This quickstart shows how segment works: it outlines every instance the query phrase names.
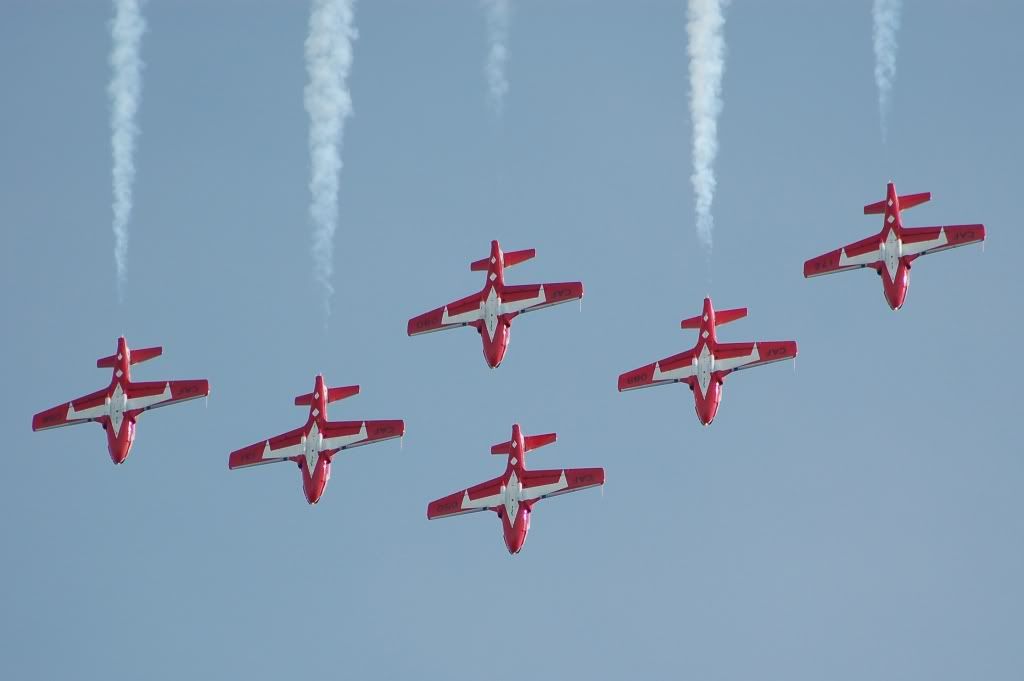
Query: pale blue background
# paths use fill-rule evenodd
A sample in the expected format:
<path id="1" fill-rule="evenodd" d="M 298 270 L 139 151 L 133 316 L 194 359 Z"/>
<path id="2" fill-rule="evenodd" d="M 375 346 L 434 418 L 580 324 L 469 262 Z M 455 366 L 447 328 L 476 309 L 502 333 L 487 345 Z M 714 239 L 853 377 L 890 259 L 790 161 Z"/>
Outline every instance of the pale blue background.
<path id="1" fill-rule="evenodd" d="M 351 87 L 357 114 L 346 127 L 332 318 L 326 335 L 309 255 L 307 117 L 302 105 L 308 6 L 298 2 L 149 2 L 126 305 L 115 302 L 107 99 L 110 4 L 19 0 L 0 6 L 0 199 L 3 342 L 0 405 L 5 463 L 0 483 L 0 679 L 349 678 L 923 680 L 1024 678 L 1024 472 L 1020 442 L 1020 302 L 1023 8 L 1011 1 L 905 3 L 887 147 L 880 141 L 868 2 L 733 2 L 729 8 L 712 285 L 708 283 L 693 226 L 684 2 L 514 2 L 508 98 L 500 120 L 487 103 L 485 21 L 478 3 L 361 2 Z M 428 523 L 426 501 L 496 475 L 503 462 L 486 454 L 518 418 L 528 432 L 558 431 L 559 443 L 532 456 L 534 467 L 605 465 L 607 488 L 542 503 L 522 555 L 509 557 L 490 514 Z M 677 328 L 710 291 L 719 307 L 750 306 L 750 317 L 722 330 L 723 341 L 797 338 L 801 351 L 796 371 L 782 364 L 731 377 L 714 426 L 699 427 L 688 390 L 675 387 L 619 395 L 616 374 L 691 346 L 694 336 Z M 860 206 L 881 199 L 890 177 L 903 193 L 933 191 L 934 201 L 907 214 L 908 225 L 986 222 L 990 242 L 919 261 L 905 310 L 889 312 L 876 277 L 864 272 L 805 282 L 802 261 L 879 229 Z M 478 289 L 483 277 L 467 270 L 495 237 L 510 249 L 536 247 L 539 257 L 509 275 L 517 283 L 581 278 L 588 299 L 517 321 L 506 364 L 490 372 L 471 331 L 406 338 L 406 318 Z M 332 418 L 406 418 L 407 438 L 343 455 L 319 507 L 305 505 L 294 466 L 228 472 L 227 452 L 298 425 L 306 415 L 290 401 L 310 388 L 316 370 L 334 384 L 361 383 L 362 395 L 332 407 Z M 93 368 L 122 332 L 134 346 L 164 344 L 165 356 L 136 370 L 138 380 L 210 377 L 212 398 L 148 414 L 127 465 L 113 468 L 96 425 L 32 434 L 32 413 L 106 384 L 108 373 Z"/>

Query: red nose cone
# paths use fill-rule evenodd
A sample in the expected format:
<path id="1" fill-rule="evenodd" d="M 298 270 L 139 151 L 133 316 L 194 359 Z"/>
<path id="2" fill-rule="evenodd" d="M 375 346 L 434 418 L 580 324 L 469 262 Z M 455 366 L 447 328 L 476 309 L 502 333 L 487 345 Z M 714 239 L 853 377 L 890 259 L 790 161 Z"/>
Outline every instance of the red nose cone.
<path id="1" fill-rule="evenodd" d="M 514 525 L 505 527 L 503 533 L 506 546 L 510 554 L 514 555 L 521 551 L 526 539 L 529 530 L 530 522 L 530 512 L 528 509 L 521 507 Z"/>
<path id="2" fill-rule="evenodd" d="M 317 462 L 316 468 L 312 477 L 307 476 L 303 470 L 303 485 L 304 493 L 309 504 L 314 505 L 319 501 L 326 487 L 330 474 L 330 464 L 322 459 Z M 300 462 L 300 468 L 304 465 Z"/>
<path id="3" fill-rule="evenodd" d="M 702 394 L 699 387 L 694 389 L 695 409 L 699 421 L 705 426 L 709 425 L 715 417 L 721 401 L 722 387 L 719 379 L 713 378 L 708 386 L 706 395 Z"/>
<path id="4" fill-rule="evenodd" d="M 506 323 L 499 321 L 496 327 L 493 340 L 489 338 L 486 330 L 482 330 L 481 334 L 483 341 L 483 352 L 489 368 L 497 368 L 503 360 L 507 350 L 510 337 L 510 330 Z"/>
<path id="5" fill-rule="evenodd" d="M 891 289 L 885 290 L 886 296 L 886 300 L 888 304 L 893 311 L 899 310 L 904 304 L 907 291 L 906 287 L 899 286 L 895 286 Z"/>
<path id="6" fill-rule="evenodd" d="M 696 411 L 698 418 L 702 425 L 707 426 L 713 421 L 717 412 L 718 405 L 713 402 L 708 402 L 703 405 L 697 407 Z"/>
<path id="7" fill-rule="evenodd" d="M 506 346 L 498 344 L 487 344 L 484 349 L 484 355 L 488 365 L 491 368 L 497 368 L 503 360 L 506 350 Z"/>
<path id="8" fill-rule="evenodd" d="M 526 534 L 525 532 L 520 532 L 513 529 L 505 534 L 505 540 L 506 546 L 510 554 L 514 555 L 520 552 L 525 542 Z"/>
<path id="9" fill-rule="evenodd" d="M 131 447 L 130 443 L 116 442 L 109 443 L 108 450 L 113 463 L 116 465 L 122 464 L 126 459 L 129 453 Z"/>
<path id="10" fill-rule="evenodd" d="M 135 430 L 135 423 L 127 418 L 121 425 L 120 433 L 115 434 L 112 429 L 112 426 L 108 424 L 105 427 L 108 443 L 108 452 L 114 464 L 117 465 L 122 464 L 128 456 L 134 440 Z"/>

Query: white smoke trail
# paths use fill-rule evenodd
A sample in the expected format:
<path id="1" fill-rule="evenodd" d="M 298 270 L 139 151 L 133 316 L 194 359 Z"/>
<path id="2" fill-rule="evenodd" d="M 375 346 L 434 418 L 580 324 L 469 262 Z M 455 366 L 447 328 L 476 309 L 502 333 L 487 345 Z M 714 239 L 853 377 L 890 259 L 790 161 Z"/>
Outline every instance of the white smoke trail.
<path id="1" fill-rule="evenodd" d="M 510 0 L 481 0 L 487 14 L 487 25 L 489 46 L 487 59 L 485 67 L 491 101 L 497 111 L 501 111 L 509 86 L 506 74 L 506 66 L 508 58 L 508 41 L 510 17 Z"/>
<path id="2" fill-rule="evenodd" d="M 693 155 L 694 171 L 691 179 L 694 187 L 698 237 L 710 253 L 712 245 L 713 218 L 711 208 L 716 182 L 713 165 L 717 154 L 717 120 L 722 108 L 721 83 L 724 69 L 723 4 L 722 0 L 689 0 L 687 24 L 690 84 L 691 89 L 690 106 L 693 129 Z"/>
<path id="3" fill-rule="evenodd" d="M 108 91 L 111 101 L 111 139 L 113 162 L 112 174 L 113 186 L 113 230 L 115 238 L 114 254 L 117 274 L 118 297 L 122 300 L 126 273 L 127 242 L 128 238 L 127 227 L 132 207 L 132 190 L 135 173 L 134 152 L 138 129 L 135 120 L 141 93 L 141 71 L 143 65 L 139 55 L 141 38 L 145 28 L 145 22 L 141 15 L 138 0 L 115 0 L 115 17 L 111 25 L 113 47 L 109 59 L 113 72 Z"/>
<path id="4" fill-rule="evenodd" d="M 325 307 L 328 314 L 333 293 L 333 240 L 338 218 L 338 185 L 342 165 L 340 150 L 345 119 L 352 114 L 352 102 L 346 83 L 353 60 L 353 42 L 359 36 L 354 26 L 354 0 L 313 0 L 309 24 L 309 34 L 305 44 L 306 65 L 309 81 L 304 92 L 305 106 L 310 118 L 309 145 L 311 160 L 311 196 L 310 213 L 314 226 L 313 244 L 314 274 L 325 290 Z"/>
<path id="5" fill-rule="evenodd" d="M 888 112 L 889 97 L 895 76 L 897 46 L 896 35 L 900 25 L 900 20 L 902 0 L 873 0 L 873 38 L 875 57 L 875 76 L 879 97 L 879 109 L 883 142 L 885 141 L 887 133 L 886 117 Z"/>

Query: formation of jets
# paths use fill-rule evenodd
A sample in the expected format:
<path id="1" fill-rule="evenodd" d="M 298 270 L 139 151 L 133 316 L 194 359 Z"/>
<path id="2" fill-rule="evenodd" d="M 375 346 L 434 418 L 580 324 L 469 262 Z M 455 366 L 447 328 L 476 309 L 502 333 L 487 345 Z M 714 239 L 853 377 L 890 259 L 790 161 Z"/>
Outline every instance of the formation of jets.
<path id="1" fill-rule="evenodd" d="M 527 469 L 526 453 L 556 441 L 556 433 L 528 436 L 514 423 L 510 440 L 491 447 L 491 453 L 508 457 L 502 475 L 428 503 L 428 520 L 488 510 L 499 517 L 506 547 L 511 554 L 519 553 L 526 539 L 533 507 L 541 499 L 605 484 L 604 468 Z M 747 316 L 746 307 L 716 311 L 707 297 L 700 315 L 682 320 L 681 328 L 697 330 L 697 341 L 693 348 L 619 375 L 618 390 L 624 391 L 672 383 L 686 383 L 692 391 L 697 417 L 705 427 L 713 421 L 719 408 L 725 378 L 733 372 L 797 357 L 797 341 L 718 342 L 718 327 Z M 312 392 L 294 398 L 295 405 L 309 407 L 307 419 L 300 427 L 231 452 L 227 460 L 230 470 L 289 460 L 299 467 L 306 502 L 316 505 L 325 491 L 334 457 L 344 450 L 404 436 L 404 420 L 328 421 L 327 404 L 359 394 L 359 386 L 328 387 L 322 375 L 316 375 Z M 481 337 L 484 357 L 489 367 L 498 368 L 507 353 L 512 321 L 522 314 L 584 297 L 582 282 L 506 285 L 504 270 L 535 257 L 535 249 L 503 252 L 497 240 L 491 242 L 490 257 L 473 262 L 469 269 L 487 273 L 483 290 L 408 320 L 407 332 L 409 336 L 472 325 Z M 884 215 L 880 233 L 810 260 L 803 265 L 805 278 L 869 266 L 881 276 L 886 302 L 896 311 L 905 303 L 911 265 L 917 258 L 933 252 L 984 241 L 986 228 L 981 224 L 907 228 L 902 225 L 901 211 L 930 200 L 930 193 L 899 196 L 890 181 L 885 200 L 865 206 L 864 213 Z M 31 424 L 35 431 L 93 421 L 100 423 L 106 433 L 109 455 L 116 465 L 125 462 L 134 441 L 137 419 L 146 410 L 209 395 L 208 380 L 131 381 L 131 366 L 161 355 L 161 347 L 130 349 L 122 336 L 115 354 L 98 360 L 97 367 L 113 369 L 108 387 L 36 414 Z"/>

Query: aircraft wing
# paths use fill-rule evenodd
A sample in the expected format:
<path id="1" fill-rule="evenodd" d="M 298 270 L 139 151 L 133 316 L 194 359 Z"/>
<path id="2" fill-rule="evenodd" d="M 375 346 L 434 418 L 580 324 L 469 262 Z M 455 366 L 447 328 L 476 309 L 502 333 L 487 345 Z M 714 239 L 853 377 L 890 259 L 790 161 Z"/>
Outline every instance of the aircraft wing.
<path id="1" fill-rule="evenodd" d="M 404 435 L 405 426 L 403 420 L 377 420 L 374 421 L 327 422 L 322 429 L 324 449 L 346 449 L 400 437 Z"/>
<path id="2" fill-rule="evenodd" d="M 235 469 L 283 461 L 302 453 L 302 438 L 305 433 L 305 429 L 301 427 L 296 429 L 232 452 L 229 457 L 229 469 Z"/>
<path id="3" fill-rule="evenodd" d="M 503 503 L 502 485 L 504 484 L 504 478 L 498 477 L 428 503 L 427 514 L 428 519 L 434 519 L 475 512 L 491 509 Z"/>
<path id="4" fill-rule="evenodd" d="M 128 385 L 126 410 L 143 411 L 209 395 L 209 384 L 207 380 L 187 380 L 156 382 L 134 382 Z"/>
<path id="5" fill-rule="evenodd" d="M 102 416 L 108 416 L 109 412 L 106 401 L 107 395 L 107 388 L 98 391 L 33 415 L 32 427 L 35 431 L 77 424 L 95 420 Z"/>
<path id="6" fill-rule="evenodd" d="M 502 293 L 501 313 L 524 313 L 583 298 L 583 286 L 581 282 L 566 282 L 564 283 L 554 283 L 506 286 Z"/>
<path id="7" fill-rule="evenodd" d="M 804 265 L 804 276 L 807 278 L 865 267 L 881 260 L 881 242 L 877 234 L 862 240 L 806 261 Z"/>
<path id="8" fill-rule="evenodd" d="M 464 326 L 482 319 L 481 304 L 481 293 L 476 293 L 434 310 L 424 313 L 409 320 L 406 333 L 410 336 Z"/>
<path id="9" fill-rule="evenodd" d="M 598 486 L 604 484 L 605 478 L 604 468 L 579 468 L 577 469 L 545 470 L 528 470 L 523 472 L 522 477 L 523 490 L 521 500 L 536 500 Z"/>
<path id="10" fill-rule="evenodd" d="M 797 357 L 797 343 L 793 341 L 773 341 L 767 342 L 761 341 L 750 343 L 740 343 L 718 344 L 715 351 L 714 369 L 718 371 L 737 371 Z"/>
<path id="11" fill-rule="evenodd" d="M 921 256 L 948 249 L 984 241 L 985 237 L 985 225 L 977 224 L 970 225 L 961 225 L 911 228 L 903 229 L 901 233 L 902 249 L 902 256 Z"/>
<path id="12" fill-rule="evenodd" d="M 618 391 L 624 391 L 677 382 L 687 382 L 696 376 L 696 365 L 694 361 L 694 353 L 691 349 L 637 369 L 621 374 L 618 380 Z"/>

